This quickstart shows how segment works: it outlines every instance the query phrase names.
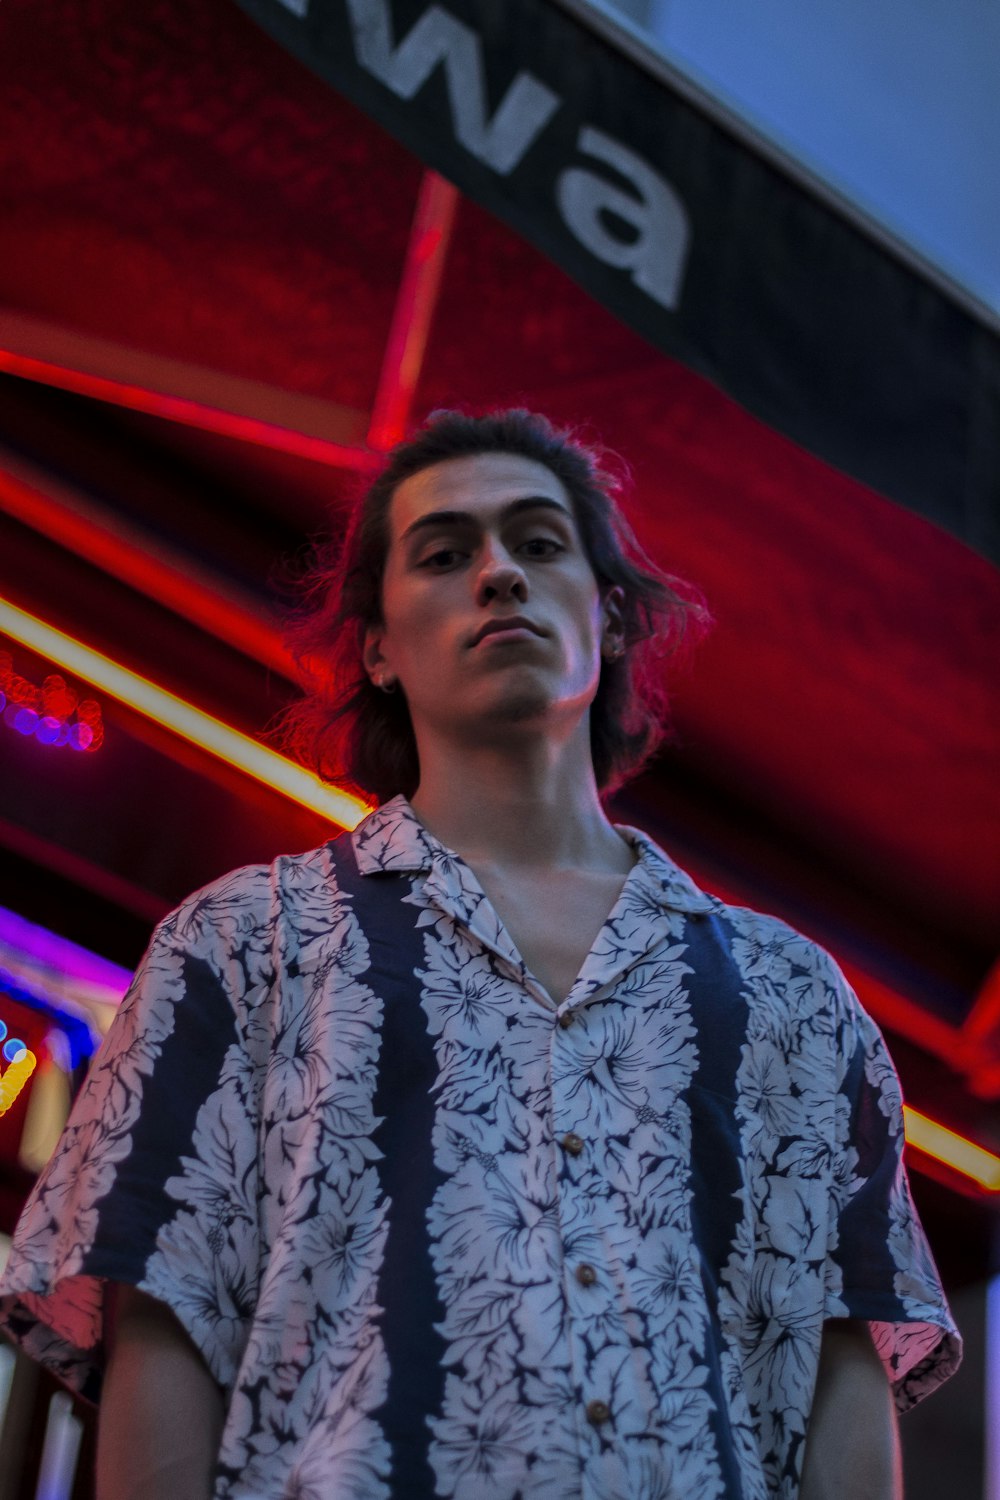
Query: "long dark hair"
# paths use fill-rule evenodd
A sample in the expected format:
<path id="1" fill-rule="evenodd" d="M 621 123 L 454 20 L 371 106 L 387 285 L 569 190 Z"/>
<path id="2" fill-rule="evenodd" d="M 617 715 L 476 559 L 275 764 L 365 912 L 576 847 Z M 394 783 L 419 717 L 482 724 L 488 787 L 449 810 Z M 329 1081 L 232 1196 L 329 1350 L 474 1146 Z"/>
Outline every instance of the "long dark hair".
<path id="1" fill-rule="evenodd" d="M 362 663 L 365 629 L 381 622 L 381 590 L 390 537 L 387 513 L 399 483 L 427 467 L 454 458 L 493 453 L 513 453 L 545 464 L 562 482 L 571 501 L 584 549 L 601 590 L 618 585 L 624 593 L 625 655 L 604 664 L 590 715 L 591 750 L 598 788 L 608 794 L 639 771 L 667 736 L 665 660 L 708 626 L 709 615 L 699 591 L 660 570 L 643 551 L 615 501 L 621 482 L 608 466 L 606 456 L 540 415 L 520 408 L 475 415 L 441 410 L 388 455 L 387 463 L 356 506 L 345 537 L 318 544 L 301 588 L 301 601 L 289 620 L 288 642 L 307 683 L 306 696 L 287 710 L 278 729 L 282 742 L 325 781 L 346 786 L 381 803 L 402 792 L 411 798 L 419 783 L 418 753 L 405 697 L 375 689 Z"/>

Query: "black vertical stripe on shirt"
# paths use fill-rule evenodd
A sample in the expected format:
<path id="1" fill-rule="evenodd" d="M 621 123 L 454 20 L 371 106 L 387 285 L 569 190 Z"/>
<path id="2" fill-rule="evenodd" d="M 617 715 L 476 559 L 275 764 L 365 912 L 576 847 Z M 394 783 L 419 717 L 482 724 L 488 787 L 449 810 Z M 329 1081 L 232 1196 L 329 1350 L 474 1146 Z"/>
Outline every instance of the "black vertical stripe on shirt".
<path id="1" fill-rule="evenodd" d="M 427 1455 L 431 1434 L 427 1418 L 439 1415 L 443 1404 L 445 1342 L 434 1326 L 444 1318 L 431 1259 L 427 1217 L 435 1191 L 445 1177 L 434 1164 L 432 1136 L 436 1109 L 431 1091 L 439 1071 L 415 972 L 424 962 L 423 946 L 417 924 L 421 909 L 402 900 L 413 889 L 410 875 L 387 873 L 360 875 L 350 841 L 343 837 L 331 846 L 339 887 L 348 897 L 370 947 L 370 969 L 360 976 L 381 1000 L 384 1008 L 374 1112 L 382 1121 L 373 1136 L 384 1157 L 377 1163 L 381 1186 L 390 1203 L 387 1239 L 377 1296 L 383 1315 L 381 1326 L 389 1371 L 386 1401 L 374 1415 L 390 1444 L 392 1457 L 391 1494 L 404 1500 L 433 1500 L 436 1481 Z"/>
<path id="2" fill-rule="evenodd" d="M 728 1260 L 741 1215 L 740 1131 L 735 1112 L 737 1074 L 741 1060 L 741 1045 L 747 1034 L 748 1009 L 741 978 L 731 955 L 732 938 L 718 917 L 689 918 L 685 933 L 688 949 L 683 959 L 694 969 L 688 980 L 692 1016 L 696 1026 L 699 1063 L 692 1088 L 691 1203 L 693 1242 L 702 1248 L 701 1271 L 710 1323 L 704 1346 L 709 1363 L 708 1387 L 712 1396 L 711 1423 L 727 1499 L 736 1500 L 744 1493 L 730 1426 L 726 1386 L 718 1355 L 724 1344 L 718 1312 L 719 1282 Z"/>
<path id="3" fill-rule="evenodd" d="M 175 1217 L 182 1205 L 165 1191 L 166 1181 L 182 1173 L 182 1157 L 189 1157 L 198 1113 L 205 1101 L 217 1090 L 226 1053 L 238 1037 L 233 1007 L 211 965 L 189 954 L 183 960 L 183 995 L 175 1006 L 173 1031 L 163 1042 L 150 1076 L 142 1080 L 142 1106 L 131 1132 L 131 1150 L 116 1168 L 111 1191 L 99 1204 L 96 1236 L 81 1265 L 81 1272 L 135 1284 L 141 1280 L 161 1228 Z"/>
<path id="4" fill-rule="evenodd" d="M 898 1138 L 888 1116 L 883 1112 L 878 1088 L 865 1078 L 865 1044 L 859 1039 L 847 1067 L 841 1091 L 851 1103 L 850 1139 L 858 1153 L 856 1173 L 861 1182 L 840 1213 L 837 1242 L 831 1258 L 840 1267 L 843 1279 L 842 1295 L 853 1316 L 887 1321 L 885 1290 L 895 1285 L 897 1269 L 892 1253 L 886 1206 L 891 1202 L 898 1163 Z M 898 1298 L 899 1316 L 905 1318 L 907 1309 Z"/>

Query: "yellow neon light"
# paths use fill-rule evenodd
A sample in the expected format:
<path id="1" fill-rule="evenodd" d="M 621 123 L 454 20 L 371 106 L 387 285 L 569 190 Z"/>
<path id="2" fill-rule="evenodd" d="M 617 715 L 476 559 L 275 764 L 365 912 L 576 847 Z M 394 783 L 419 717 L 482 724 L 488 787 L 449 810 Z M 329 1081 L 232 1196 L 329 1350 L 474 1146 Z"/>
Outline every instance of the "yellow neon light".
<path id="1" fill-rule="evenodd" d="M 1000 1157 L 979 1146 L 908 1106 L 904 1106 L 905 1134 L 908 1142 L 928 1155 L 970 1178 L 988 1191 L 1000 1193 Z"/>
<path id="2" fill-rule="evenodd" d="M 203 750 L 254 779 L 345 828 L 354 828 L 371 809 L 361 800 L 329 786 L 298 765 L 73 638 L 0 598 L 0 629 L 8 635 Z"/>
<path id="3" fill-rule="evenodd" d="M 36 1065 L 36 1056 L 25 1046 L 10 1063 L 0 1078 L 0 1116 L 4 1115 L 18 1097 Z"/>

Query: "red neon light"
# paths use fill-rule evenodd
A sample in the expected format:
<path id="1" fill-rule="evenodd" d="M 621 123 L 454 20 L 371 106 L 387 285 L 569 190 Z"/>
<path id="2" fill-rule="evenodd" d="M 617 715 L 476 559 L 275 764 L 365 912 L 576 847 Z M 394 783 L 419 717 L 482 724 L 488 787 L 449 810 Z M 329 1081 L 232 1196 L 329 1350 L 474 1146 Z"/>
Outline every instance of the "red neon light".
<path id="1" fill-rule="evenodd" d="M 57 842 L 47 839 L 0 818 L 0 845 L 20 857 L 54 873 L 62 878 L 87 890 L 145 922 L 157 923 L 169 910 L 170 902 L 116 874 L 83 855 L 75 853 Z"/>
<path id="2" fill-rule="evenodd" d="M 995 1050 L 985 1049 L 968 1034 L 965 1028 L 960 1029 L 934 1016 L 915 1001 L 911 1000 L 845 959 L 839 959 L 840 965 L 847 980 L 877 1023 L 937 1057 L 956 1073 L 967 1079 L 970 1091 L 979 1097 L 986 1098 L 1000 1095 L 1000 1063 Z M 723 899 L 735 905 L 743 905 L 752 900 L 752 892 L 729 887 L 718 878 L 717 872 L 699 871 L 696 866 L 691 873 Z"/>
<path id="3" fill-rule="evenodd" d="M 862 996 L 866 1008 L 880 1024 L 938 1057 L 958 1073 L 968 1074 L 974 1072 L 981 1059 L 969 1045 L 961 1030 L 934 1016 L 923 1007 L 845 961 L 841 961 L 841 966 L 850 984 Z"/>
<path id="4" fill-rule="evenodd" d="M 380 466 L 381 461 L 376 454 L 290 429 L 274 423 L 213 407 L 188 398 L 173 396 L 137 385 L 73 369 L 0 348 L 0 369 L 16 376 L 118 406 L 318 462 L 336 468 L 371 471 Z"/>
<path id="5" fill-rule="evenodd" d="M 157 541 L 158 557 L 130 525 L 63 491 L 55 495 L 0 469 L 0 507 L 15 518 L 211 634 L 291 680 L 296 680 L 295 667 L 272 626 L 254 612 L 252 603 L 233 597 L 234 591 L 186 557 L 171 558 Z"/>
<path id="6" fill-rule="evenodd" d="M 429 170 L 422 179 L 392 322 L 386 346 L 368 437 L 369 446 L 382 452 L 404 437 L 438 297 L 458 199 L 457 188 Z"/>
<path id="7" fill-rule="evenodd" d="M 994 964 L 983 983 L 976 1000 L 963 1025 L 962 1034 L 970 1050 L 978 1060 L 971 1076 L 972 1091 L 982 1098 L 993 1098 L 1000 1095 L 1000 962 Z"/>

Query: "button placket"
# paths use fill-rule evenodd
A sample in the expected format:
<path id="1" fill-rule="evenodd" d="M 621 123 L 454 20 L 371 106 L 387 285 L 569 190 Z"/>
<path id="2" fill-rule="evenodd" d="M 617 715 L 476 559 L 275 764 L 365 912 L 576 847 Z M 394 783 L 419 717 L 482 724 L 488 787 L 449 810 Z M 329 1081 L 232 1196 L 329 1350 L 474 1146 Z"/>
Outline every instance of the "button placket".
<path id="1" fill-rule="evenodd" d="M 587 1357 L 580 1343 L 582 1332 L 577 1320 L 584 1315 L 584 1309 L 596 1306 L 590 1299 L 607 1296 L 609 1288 L 601 1286 L 598 1268 L 587 1262 L 575 1262 L 568 1253 L 564 1271 L 573 1289 L 568 1298 L 568 1330 L 572 1365 L 580 1378 L 584 1391 L 591 1383 L 586 1374 Z M 572 1099 L 562 1098 L 554 1080 L 551 1098 L 556 1143 L 567 1158 L 581 1159 L 592 1142 L 572 1128 L 559 1132 L 560 1125 L 576 1123 L 577 1110 Z M 578 1179 L 591 1159 L 589 1155 L 579 1166 L 559 1174 L 558 1185 L 560 1222 L 564 1225 L 571 1223 L 578 1227 L 573 1211 L 575 1196 L 582 1192 Z M 583 1019 L 583 1006 L 568 1010 L 556 1016 L 551 1035 L 552 1057 L 560 1047 L 574 1049 L 578 1040 L 574 1029 Z M 602 1427 L 613 1419 L 609 1402 L 597 1397 L 581 1403 L 583 1417 L 592 1428 Z M 563 1227 L 564 1253 L 570 1250 L 570 1241 Z"/>

